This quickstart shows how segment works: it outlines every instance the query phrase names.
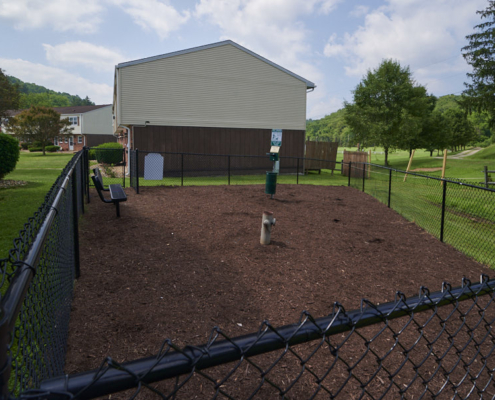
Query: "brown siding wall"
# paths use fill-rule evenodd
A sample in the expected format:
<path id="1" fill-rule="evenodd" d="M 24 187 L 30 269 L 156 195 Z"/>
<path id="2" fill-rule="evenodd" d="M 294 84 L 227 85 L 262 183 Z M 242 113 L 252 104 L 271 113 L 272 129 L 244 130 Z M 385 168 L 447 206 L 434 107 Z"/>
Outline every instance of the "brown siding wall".
<path id="1" fill-rule="evenodd" d="M 86 146 L 90 147 L 94 147 L 99 145 L 103 143 L 113 142 L 117 142 L 117 138 L 115 136 L 111 135 L 86 134 L 88 135 L 85 135 L 86 139 Z"/>
<path id="2" fill-rule="evenodd" d="M 134 127 L 135 143 L 133 147 L 144 151 L 163 152 L 194 153 L 232 155 L 264 155 L 270 150 L 271 130 L 267 129 L 227 128 L 192 127 L 156 126 Z M 304 157 L 305 131 L 301 130 L 283 130 L 283 139 L 280 153 L 281 157 Z"/>

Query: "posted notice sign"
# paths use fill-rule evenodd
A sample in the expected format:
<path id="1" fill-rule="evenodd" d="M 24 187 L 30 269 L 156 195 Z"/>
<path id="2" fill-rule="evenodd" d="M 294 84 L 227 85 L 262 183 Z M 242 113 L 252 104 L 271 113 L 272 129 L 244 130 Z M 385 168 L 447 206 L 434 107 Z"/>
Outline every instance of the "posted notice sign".
<path id="1" fill-rule="evenodd" d="M 272 129 L 271 142 L 271 146 L 276 146 L 281 147 L 282 141 L 282 129 Z"/>

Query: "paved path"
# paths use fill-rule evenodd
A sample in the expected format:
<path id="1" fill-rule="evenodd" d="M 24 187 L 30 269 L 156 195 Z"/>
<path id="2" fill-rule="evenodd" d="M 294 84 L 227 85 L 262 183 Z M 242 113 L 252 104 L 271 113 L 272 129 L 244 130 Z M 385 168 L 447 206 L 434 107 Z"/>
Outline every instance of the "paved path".
<path id="1" fill-rule="evenodd" d="M 447 159 L 462 159 L 467 156 L 470 156 L 478 152 L 483 149 L 481 147 L 477 147 L 469 150 L 466 150 L 462 152 L 455 155 L 449 156 L 447 156 Z M 438 159 L 443 159 L 443 157 L 434 157 Z"/>

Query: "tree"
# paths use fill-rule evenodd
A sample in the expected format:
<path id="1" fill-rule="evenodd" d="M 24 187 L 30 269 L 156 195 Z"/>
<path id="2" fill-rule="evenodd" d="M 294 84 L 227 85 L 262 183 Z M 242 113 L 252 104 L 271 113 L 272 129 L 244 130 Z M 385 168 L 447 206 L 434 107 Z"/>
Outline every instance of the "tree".
<path id="1" fill-rule="evenodd" d="M 359 142 L 372 143 L 383 147 L 385 152 L 385 165 L 388 165 L 388 154 L 390 150 L 401 148 L 410 148 L 411 144 L 422 130 L 423 120 L 428 114 L 431 107 L 430 101 L 424 86 L 416 85 L 412 78 L 408 67 L 401 67 L 398 62 L 391 60 L 384 60 L 379 67 L 372 71 L 370 69 L 354 91 L 354 103 L 345 102 L 345 120 L 354 134 L 355 140 Z"/>
<path id="2" fill-rule="evenodd" d="M 8 78 L 0 68 L 0 121 L 8 116 L 6 112 L 8 110 L 15 110 L 19 108 L 20 95 L 18 89 L 17 85 L 10 83 Z"/>
<path id="3" fill-rule="evenodd" d="M 486 110 L 490 115 L 492 125 L 495 125 L 495 43 L 494 39 L 495 35 L 495 1 L 489 0 L 488 7 L 484 10 L 476 12 L 486 21 L 474 27 L 476 32 L 465 37 L 470 41 L 468 45 L 462 48 L 463 56 L 468 63 L 474 70 L 466 75 L 472 80 L 472 83 L 465 83 L 466 89 L 463 93 L 463 99 L 462 104 L 469 112 Z"/>
<path id="4" fill-rule="evenodd" d="M 21 140 L 29 142 L 37 141 L 41 143 L 42 150 L 44 156 L 47 143 L 57 137 L 72 133 L 71 124 L 67 118 L 61 120 L 58 112 L 50 108 L 39 106 L 35 106 L 25 110 L 13 118 L 10 118 L 7 126 L 8 130 Z"/>
<path id="5" fill-rule="evenodd" d="M 456 110 L 452 109 L 445 112 L 445 116 L 447 123 L 449 134 L 449 143 L 450 147 L 454 150 L 464 147 L 469 143 L 477 139 L 478 137 L 477 133 L 473 125 L 467 118 L 466 113 L 461 110 Z"/>

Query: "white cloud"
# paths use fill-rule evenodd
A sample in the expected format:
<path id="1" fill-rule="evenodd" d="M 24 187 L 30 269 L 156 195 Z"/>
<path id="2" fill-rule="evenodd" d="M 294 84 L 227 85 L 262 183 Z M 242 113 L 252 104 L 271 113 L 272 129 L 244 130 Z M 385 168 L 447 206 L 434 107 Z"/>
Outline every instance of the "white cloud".
<path id="1" fill-rule="evenodd" d="M 131 16 L 134 22 L 146 31 L 154 31 L 162 40 L 168 37 L 171 32 L 177 30 L 190 19 L 190 11 L 179 12 L 172 6 L 168 0 L 158 1 L 160 0 L 113 0 L 113 3 L 121 7 L 127 14 Z"/>
<path id="2" fill-rule="evenodd" d="M 441 66 L 436 62 L 451 58 L 455 54 L 460 54 L 460 49 L 464 43 L 464 37 L 472 31 L 479 18 L 475 11 L 486 7 L 486 0 L 387 0 L 387 4 L 370 12 L 365 18 L 364 26 L 359 27 L 355 32 L 345 34 L 340 40 L 333 34 L 324 49 L 324 54 L 328 57 L 342 57 L 346 62 L 345 70 L 348 76 L 362 76 L 369 69 L 376 68 L 383 59 L 391 58 L 397 60 L 403 65 L 409 65 L 412 71 L 423 69 L 416 77 L 430 78 L 443 68 L 443 73 L 465 72 L 468 68 L 466 64 L 461 62 L 447 63 Z"/>
<path id="3" fill-rule="evenodd" d="M 41 64 L 34 63 L 20 59 L 12 59 L 0 58 L 0 66 L 7 75 L 12 75 L 26 82 L 33 82 L 39 85 L 44 86 L 55 91 L 65 92 L 82 97 L 89 96 L 91 100 L 98 104 L 110 104 L 112 101 L 113 88 L 106 84 L 93 83 L 89 80 L 59 68 L 52 67 Z"/>
<path id="4" fill-rule="evenodd" d="M 48 26 L 57 31 L 75 31 L 81 33 L 91 33 L 96 31 L 102 20 L 99 15 L 103 9 L 98 0 L 48 0 L 44 1 L 36 0 L 0 0 L 0 20 L 4 19 L 12 23 L 15 29 L 22 30 L 41 28 Z"/>
<path id="5" fill-rule="evenodd" d="M 352 11 L 351 11 L 350 15 L 358 18 L 363 16 L 367 14 L 369 10 L 369 6 L 359 5 L 357 7 L 356 5 Z"/>
<path id="6" fill-rule="evenodd" d="M 86 42 L 78 41 L 73 42 L 68 42 L 54 46 L 47 44 L 43 44 L 45 51 L 47 60 L 52 64 L 58 66 L 85 66 L 97 71 L 113 71 L 116 64 L 124 61 L 124 57 L 120 52 Z"/>

